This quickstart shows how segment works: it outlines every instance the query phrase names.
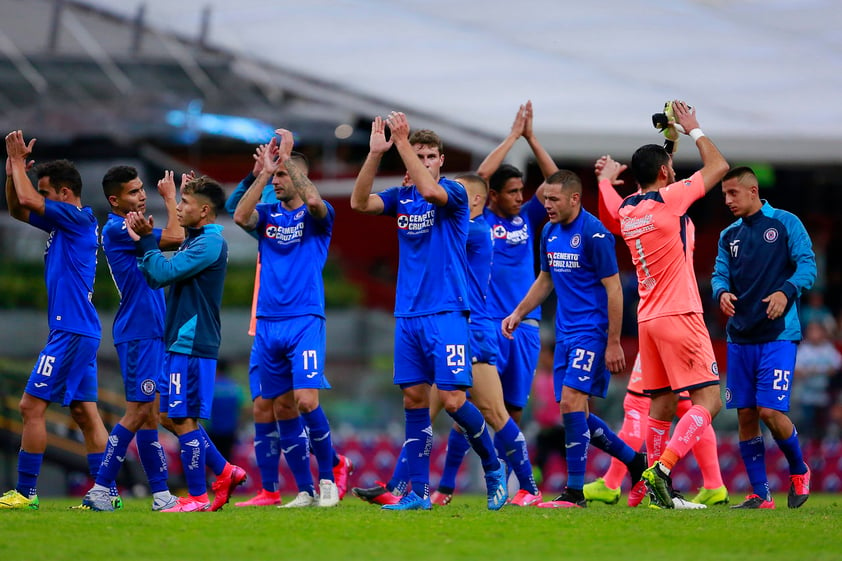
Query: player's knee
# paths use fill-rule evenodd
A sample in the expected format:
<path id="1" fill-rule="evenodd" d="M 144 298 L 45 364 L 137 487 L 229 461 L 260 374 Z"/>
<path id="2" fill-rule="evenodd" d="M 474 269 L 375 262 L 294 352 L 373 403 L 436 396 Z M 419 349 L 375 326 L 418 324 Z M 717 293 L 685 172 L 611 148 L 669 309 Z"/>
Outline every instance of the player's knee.
<path id="1" fill-rule="evenodd" d="M 21 416 L 25 422 L 36 420 L 44 417 L 46 406 L 41 403 L 37 399 L 33 398 L 26 394 L 25 393 L 19 403 L 19 409 Z"/>

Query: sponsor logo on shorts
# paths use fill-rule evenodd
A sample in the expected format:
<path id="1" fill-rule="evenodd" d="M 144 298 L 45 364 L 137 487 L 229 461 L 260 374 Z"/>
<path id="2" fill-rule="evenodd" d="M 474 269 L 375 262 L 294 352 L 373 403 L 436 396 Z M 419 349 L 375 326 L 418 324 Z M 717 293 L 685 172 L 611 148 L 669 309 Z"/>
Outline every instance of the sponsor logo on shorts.
<path id="1" fill-rule="evenodd" d="M 156 383 L 151 379 L 145 379 L 141 384 L 141 390 L 143 394 L 149 396 L 154 394 L 156 390 Z"/>

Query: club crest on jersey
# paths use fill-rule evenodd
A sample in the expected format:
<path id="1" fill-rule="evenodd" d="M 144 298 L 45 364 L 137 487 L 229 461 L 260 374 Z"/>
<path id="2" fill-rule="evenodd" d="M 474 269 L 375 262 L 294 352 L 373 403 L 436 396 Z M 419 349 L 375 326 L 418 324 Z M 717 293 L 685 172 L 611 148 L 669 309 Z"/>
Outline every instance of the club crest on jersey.
<path id="1" fill-rule="evenodd" d="M 496 239 L 505 239 L 507 236 L 507 230 L 501 225 L 496 225 L 493 229 L 493 237 Z"/>
<path id="2" fill-rule="evenodd" d="M 577 248 L 580 246 L 581 242 L 581 238 L 580 234 L 576 233 L 570 240 L 570 246 L 573 248 Z"/>
<path id="3" fill-rule="evenodd" d="M 764 240 L 768 243 L 773 243 L 777 240 L 779 236 L 778 231 L 774 228 L 769 228 L 764 232 L 763 236 Z"/>
<path id="4" fill-rule="evenodd" d="M 294 217 L 294 219 L 297 220 L 303 217 L 305 213 L 305 212 L 302 208 Z"/>
<path id="5" fill-rule="evenodd" d="M 512 225 L 515 226 L 521 226 L 523 223 L 523 218 L 519 216 L 515 216 L 511 221 Z"/>
<path id="6" fill-rule="evenodd" d="M 143 394 L 149 396 L 154 394 L 156 390 L 156 386 L 155 382 L 151 379 L 144 379 L 141 384 L 141 390 Z"/>

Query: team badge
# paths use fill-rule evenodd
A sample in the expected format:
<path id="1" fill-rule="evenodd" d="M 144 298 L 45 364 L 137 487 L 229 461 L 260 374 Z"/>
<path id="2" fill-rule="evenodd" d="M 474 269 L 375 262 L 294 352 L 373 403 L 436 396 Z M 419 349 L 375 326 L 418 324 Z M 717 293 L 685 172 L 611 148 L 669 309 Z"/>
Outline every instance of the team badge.
<path id="1" fill-rule="evenodd" d="M 571 239 L 570 242 L 570 246 L 573 248 L 577 248 L 580 246 L 581 242 L 581 238 L 580 234 L 576 233 Z"/>
<path id="2" fill-rule="evenodd" d="M 141 390 L 143 394 L 149 396 L 154 394 L 156 390 L 156 386 L 155 382 L 151 379 L 144 379 L 141 384 Z"/>
<path id="3" fill-rule="evenodd" d="M 777 240 L 779 236 L 778 231 L 774 228 L 769 228 L 764 232 L 763 236 L 764 240 L 768 243 L 773 243 Z"/>
<path id="4" fill-rule="evenodd" d="M 523 223 L 523 218 L 519 216 L 515 216 L 511 221 L 512 225 L 515 226 L 521 226 Z"/>
<path id="5" fill-rule="evenodd" d="M 716 361 L 714 361 L 711 366 L 711 372 L 717 376 L 719 376 L 719 374 L 718 365 Z"/>
<path id="6" fill-rule="evenodd" d="M 295 220 L 297 220 L 303 217 L 305 212 L 304 210 L 300 210 L 294 217 Z"/>
<path id="7" fill-rule="evenodd" d="M 726 386 L 725 395 L 725 399 L 726 403 L 730 403 L 732 399 L 732 394 L 730 388 L 727 388 Z"/>

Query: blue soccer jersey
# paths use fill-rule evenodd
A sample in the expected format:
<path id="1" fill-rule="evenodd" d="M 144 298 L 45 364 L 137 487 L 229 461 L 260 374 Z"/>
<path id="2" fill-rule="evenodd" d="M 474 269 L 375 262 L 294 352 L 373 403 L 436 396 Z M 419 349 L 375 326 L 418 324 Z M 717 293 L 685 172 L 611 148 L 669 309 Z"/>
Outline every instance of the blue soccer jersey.
<path id="1" fill-rule="evenodd" d="M 470 220 L 468 233 L 467 250 L 468 267 L 467 274 L 470 311 L 470 321 L 472 329 L 479 328 L 494 329 L 496 325 L 488 314 L 487 307 L 487 295 L 491 272 L 493 253 L 493 245 L 490 227 L 482 214 Z"/>
<path id="2" fill-rule="evenodd" d="M 327 256 L 335 214 L 333 207 L 326 202 L 327 214 L 323 219 L 312 218 L 305 205 L 292 210 L 287 210 L 279 202 L 272 204 L 261 204 L 256 207 L 259 216 L 256 230 L 259 234 L 259 250 L 261 258 L 260 287 L 258 295 L 256 317 L 262 319 L 277 319 L 307 315 L 314 315 L 324 318 L 324 292 L 322 272 Z"/>
<path id="3" fill-rule="evenodd" d="M 395 217 L 397 221 L 399 248 L 399 260 L 395 312 L 395 317 L 414 317 L 451 311 L 469 311 L 466 281 L 467 260 L 466 251 L 469 212 L 466 191 L 460 183 L 441 177 L 439 183 L 448 193 L 448 202 L 440 207 L 426 201 L 414 186 L 404 187 L 393 187 L 379 193 L 384 205 L 383 214 Z"/>
<path id="4" fill-rule="evenodd" d="M 607 334 L 608 322 L 607 293 L 600 280 L 618 273 L 618 269 L 613 236 L 596 217 L 582 209 L 577 218 L 568 225 L 548 223 L 543 230 L 541 238 L 541 269 L 551 275 L 557 296 L 556 325 L 556 340 L 561 340 L 572 335 L 595 330 Z"/>
<path id="5" fill-rule="evenodd" d="M 48 320 L 50 330 L 59 330 L 97 338 L 101 338 L 101 324 L 92 302 L 93 286 L 96 268 L 98 241 L 98 226 L 90 207 L 79 207 L 66 203 L 45 199 L 45 210 L 43 216 L 31 211 L 29 217 L 30 224 L 49 233 L 44 255 L 45 263 L 45 276 L 48 298 Z"/>
<path id="6" fill-rule="evenodd" d="M 163 338 L 166 308 L 163 289 L 154 289 L 149 286 L 138 266 L 135 243 L 130 237 L 127 231 L 124 217 L 109 212 L 108 220 L 102 230 L 102 243 L 111 274 L 121 298 L 119 307 L 114 320 L 112 333 L 115 345 L 136 339 Z M 162 230 L 157 228 L 152 232 L 156 240 L 160 245 Z"/>
<path id="7" fill-rule="evenodd" d="M 494 245 L 494 255 L 487 301 L 488 311 L 491 317 L 497 320 L 507 317 L 517 306 L 529 290 L 535 278 L 535 263 L 533 238 L 539 233 L 541 224 L 546 218 L 546 212 L 541 202 L 534 197 L 522 207 L 520 214 L 510 217 L 501 217 L 486 207 L 484 215 L 492 230 Z M 539 306 L 525 317 L 540 321 L 541 311 Z"/>

